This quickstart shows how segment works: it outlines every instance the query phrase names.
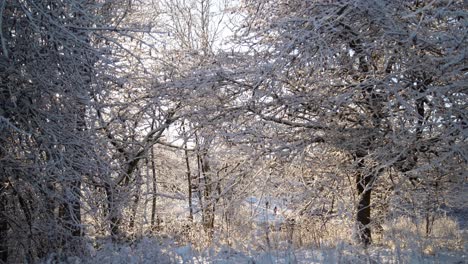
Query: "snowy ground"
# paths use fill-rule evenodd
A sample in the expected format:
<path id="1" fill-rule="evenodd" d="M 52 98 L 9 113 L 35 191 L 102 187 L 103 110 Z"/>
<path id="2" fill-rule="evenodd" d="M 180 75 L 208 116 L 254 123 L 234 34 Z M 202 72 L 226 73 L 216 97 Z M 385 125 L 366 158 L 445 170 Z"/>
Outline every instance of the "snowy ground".
<path id="1" fill-rule="evenodd" d="M 458 263 L 468 263 L 468 257 L 465 250 L 458 252 L 439 252 L 429 255 L 409 250 L 387 249 L 374 247 L 367 250 L 361 249 L 342 243 L 335 248 L 325 249 L 306 249 L 285 251 L 257 252 L 247 254 L 223 247 L 217 250 L 209 249 L 202 252 L 197 252 L 190 246 L 177 246 L 173 243 L 156 239 L 144 238 L 138 244 L 118 246 L 108 244 L 97 250 L 91 250 L 90 256 L 81 258 L 77 257 L 70 257 L 62 262 L 71 263 L 103 264 L 107 263 L 120 264 L 183 263 L 192 263 L 196 264 L 207 263 L 227 264 L 242 263 L 260 264 L 283 263 Z M 50 259 L 45 263 L 53 263 L 57 262 Z"/>
<path id="2" fill-rule="evenodd" d="M 182 245 L 168 238 L 151 238 L 147 237 L 131 243 L 118 245 L 101 241 L 98 245 L 89 246 L 87 257 L 71 257 L 59 260 L 52 255 L 45 263 L 105 264 L 109 263 L 116 264 L 190 263 L 197 264 L 207 263 L 226 264 L 244 263 L 257 264 L 290 263 L 405 263 L 438 263 L 457 264 L 468 263 L 468 224 L 466 216 L 468 211 L 466 207 L 454 208 L 456 209 L 447 208 L 447 212 L 456 220 L 460 229 L 451 227 L 456 230 L 462 246 L 458 251 L 451 251 L 444 249 L 437 249 L 427 250 L 422 242 L 412 237 L 411 228 L 406 222 L 402 222 L 404 232 L 409 237 L 399 236 L 393 238 L 396 243 L 405 244 L 409 243 L 400 239 L 415 240 L 413 246 L 399 247 L 386 239 L 379 244 L 393 245 L 389 247 L 379 246 L 372 246 L 367 250 L 344 242 L 338 243 L 336 247 L 330 248 L 306 248 L 296 249 L 284 250 L 258 250 L 248 246 L 246 250 L 240 251 L 224 246 L 216 246 L 200 251 L 189 245 Z M 253 221 L 261 226 L 265 223 L 274 224 L 283 223 L 287 219 L 282 216 L 288 213 L 284 205 L 277 201 L 270 199 L 267 206 L 264 201 L 251 196 L 245 202 Z M 170 204 L 171 211 L 182 219 L 186 217 L 187 208 L 180 204 Z M 449 221 L 443 224 L 441 228 L 449 233 Z"/>

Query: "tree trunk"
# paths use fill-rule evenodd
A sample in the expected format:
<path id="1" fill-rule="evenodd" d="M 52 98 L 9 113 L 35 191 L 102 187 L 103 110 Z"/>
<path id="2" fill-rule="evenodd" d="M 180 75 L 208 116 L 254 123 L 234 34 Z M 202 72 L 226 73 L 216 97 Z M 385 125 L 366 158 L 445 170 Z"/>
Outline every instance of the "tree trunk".
<path id="1" fill-rule="evenodd" d="M 6 171 L 2 163 L 0 163 L 0 261 L 7 263 L 8 257 L 8 222 L 6 217 L 7 215 L 7 194 L 6 189 L 8 180 Z M 5 105 L 5 102 L 9 96 L 8 90 L 6 85 L 7 83 L 7 75 L 2 74 L 0 80 L 0 110 L 5 118 L 9 118 L 9 114 L 3 106 Z M 4 160 L 6 151 L 7 141 L 2 137 L 0 137 L 0 143 L 2 147 L 0 147 L 0 160 Z M 3 9 L 7 2 L 3 0 L 0 7 Z M 4 68 L 2 66 L 0 72 L 4 72 Z"/>
<path id="2" fill-rule="evenodd" d="M 188 191 L 188 195 L 189 215 L 189 219 L 190 223 L 193 223 L 193 211 L 192 192 L 192 180 L 189 156 L 188 157 L 187 142 L 185 142 L 184 147 L 185 160 L 187 172 L 186 171 L 187 177 Z M 183 132 L 185 133 L 185 125 L 183 128 Z"/>
<path id="3" fill-rule="evenodd" d="M 115 190 L 111 188 L 111 186 L 107 183 L 105 184 L 105 188 L 107 199 L 107 215 L 109 219 L 110 228 L 110 232 L 112 239 L 112 240 L 116 240 L 119 236 L 120 235 L 120 231 L 119 227 L 121 222 L 118 213 L 116 205 L 115 196 Z"/>
<path id="4" fill-rule="evenodd" d="M 67 191 L 69 196 L 66 197 L 67 201 L 62 205 L 63 215 L 62 213 L 65 228 L 68 230 L 73 237 L 82 237 L 81 218 L 81 207 L 80 198 L 81 180 L 75 180 L 70 183 L 69 189 Z"/>
<path id="5" fill-rule="evenodd" d="M 2 186 L 0 186 L 0 261 L 4 263 L 7 263 L 8 259 L 8 241 L 7 237 L 8 233 L 8 223 L 6 218 L 7 212 L 7 199 L 5 189 L 6 188 L 4 183 L 2 181 Z"/>
<path id="6" fill-rule="evenodd" d="M 155 219 L 156 217 L 157 194 L 157 182 L 156 165 L 154 159 L 155 159 L 154 148 L 155 147 L 151 147 L 151 159 L 152 179 L 152 194 L 153 192 L 152 200 L 151 219 L 151 227 L 154 231 L 156 227 Z"/>
<path id="7" fill-rule="evenodd" d="M 211 179 L 209 162 L 205 154 L 201 158 L 201 162 L 202 168 L 201 166 L 204 182 L 204 193 L 203 191 L 204 197 L 205 205 L 202 210 L 204 222 L 203 223 L 205 231 L 208 235 L 211 240 L 213 236 L 214 226 L 214 222 L 215 202 L 213 199 L 213 192 L 212 179 Z"/>
<path id="8" fill-rule="evenodd" d="M 27 263 L 31 263 L 34 258 L 33 255 L 33 243 L 35 243 L 35 241 L 33 241 L 33 219 L 32 214 L 30 208 L 31 208 L 31 204 L 19 194 L 13 186 L 12 185 L 13 195 L 17 197 L 20 208 L 23 212 L 26 222 L 28 226 L 28 237 L 25 248 L 26 250 L 26 257 Z M 37 254 L 40 256 L 42 252 L 41 248 L 38 248 L 38 250 Z"/>
<path id="9" fill-rule="evenodd" d="M 203 204 L 202 185 L 202 160 L 200 152 L 200 148 L 198 135 L 195 132 L 195 135 L 197 151 L 196 155 L 197 159 L 197 192 L 199 203 L 199 208 L 201 208 L 202 212 L 202 223 L 206 222 L 205 221 L 205 214 L 203 213 L 204 203 Z"/>
<path id="10" fill-rule="evenodd" d="M 81 181 L 79 180 L 77 181 L 72 183 L 72 188 L 75 190 L 74 195 L 75 193 L 75 198 L 73 202 L 72 203 L 72 212 L 75 223 L 73 228 L 72 231 L 72 236 L 76 237 L 80 237 L 83 235 L 83 231 L 81 225 L 81 220 L 82 222 L 81 215 L 81 204 L 80 197 Z"/>
<path id="11" fill-rule="evenodd" d="M 130 218 L 129 223 L 129 230 L 132 231 L 133 231 L 135 225 L 136 217 L 138 210 L 138 205 L 140 201 L 141 193 L 142 180 L 140 172 L 139 171 L 137 177 L 136 182 L 136 191 L 134 197 L 133 205 L 132 205 Z"/>
<path id="12" fill-rule="evenodd" d="M 83 168 L 78 168 L 78 176 L 72 180 L 70 184 L 70 188 L 72 196 L 70 203 L 70 207 L 71 229 L 71 233 L 73 237 L 82 237 L 83 233 L 81 221 L 81 191 L 82 177 L 85 176 L 86 172 Z M 80 132 L 84 138 L 86 129 L 87 131 L 85 117 L 86 119 L 86 105 L 79 103 L 78 106 L 78 113 L 77 130 L 79 134 Z M 86 151 L 83 147 L 78 150 L 82 152 L 80 152 L 77 157 L 81 162 L 85 162 L 86 158 Z M 85 73 L 89 73 L 89 70 L 85 70 Z M 81 167 L 85 166 L 85 164 L 80 164 Z M 88 84 L 88 86 L 90 82 L 90 78 Z"/>
<path id="13" fill-rule="evenodd" d="M 358 198 L 357 211 L 357 218 L 356 216 L 357 224 L 357 234 L 359 242 L 366 246 L 370 245 L 372 241 L 370 224 L 371 222 L 371 193 L 372 191 L 371 184 L 374 178 L 374 175 L 364 175 L 360 171 L 356 176 L 356 182 Z"/>
<path id="14" fill-rule="evenodd" d="M 138 208 L 138 204 L 140 199 L 140 196 L 138 192 L 135 196 L 134 202 L 132 208 L 132 212 L 130 218 L 129 225 L 129 229 L 132 231 L 135 225 L 136 216 Z"/>

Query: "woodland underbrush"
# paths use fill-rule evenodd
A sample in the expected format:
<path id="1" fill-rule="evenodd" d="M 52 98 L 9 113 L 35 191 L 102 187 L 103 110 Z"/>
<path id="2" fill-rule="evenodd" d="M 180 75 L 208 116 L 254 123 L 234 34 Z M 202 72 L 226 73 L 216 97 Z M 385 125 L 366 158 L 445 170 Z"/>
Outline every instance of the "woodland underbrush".
<path id="1" fill-rule="evenodd" d="M 283 222 L 277 221 L 255 223 L 244 218 L 217 226 L 211 238 L 201 224 L 181 221 L 169 221 L 154 232 L 133 236 L 134 240 L 113 244 L 108 241 L 90 251 L 89 257 L 79 260 L 88 263 L 153 263 L 157 260 L 161 263 L 370 263 L 416 263 L 463 263 L 466 259 L 465 253 L 467 248 L 466 231 L 461 230 L 456 220 L 448 216 L 434 217 L 428 234 L 425 218 L 402 216 L 387 221 L 373 234 L 373 245 L 366 248 L 355 243 L 351 220 L 332 218 L 327 219 L 313 218 L 300 218 Z"/>

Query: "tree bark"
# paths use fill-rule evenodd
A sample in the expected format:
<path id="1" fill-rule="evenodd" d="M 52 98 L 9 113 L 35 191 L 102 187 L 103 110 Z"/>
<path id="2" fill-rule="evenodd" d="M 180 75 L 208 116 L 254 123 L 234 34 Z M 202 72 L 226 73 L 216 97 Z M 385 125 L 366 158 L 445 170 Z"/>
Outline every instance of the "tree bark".
<path id="1" fill-rule="evenodd" d="M 370 185 L 374 179 L 375 176 L 371 175 L 364 175 L 360 171 L 356 176 L 356 183 L 358 195 L 357 216 L 356 214 L 357 226 L 357 234 L 359 242 L 366 246 L 370 245 L 372 241 L 370 224 L 371 222 L 371 197 L 372 189 Z"/>
<path id="2" fill-rule="evenodd" d="M 2 181 L 2 186 L 0 186 L 0 261 L 7 264 L 8 258 L 8 223 L 6 218 L 7 212 L 7 199 L 5 189 L 6 188 L 4 183 Z"/>
<path id="3" fill-rule="evenodd" d="M 152 148 L 151 152 L 152 152 L 151 156 L 152 156 L 151 162 L 152 170 L 152 190 L 153 194 L 152 199 L 151 220 L 151 226 L 154 230 L 155 226 L 156 228 L 155 223 L 156 214 L 157 196 L 157 178 L 155 166 L 154 157 L 154 151 Z"/>
<path id="4" fill-rule="evenodd" d="M 151 161 L 152 181 L 152 191 L 153 195 L 152 198 L 151 219 L 151 226 L 152 230 L 155 230 L 156 226 L 156 215 L 157 195 L 157 179 L 156 168 L 155 159 L 154 146 L 151 146 Z M 155 122 L 153 119 L 151 127 L 152 131 L 154 128 Z"/>
<path id="5" fill-rule="evenodd" d="M 0 229 L 0 261 L 7 263 L 8 257 L 8 222 L 6 217 L 7 213 L 7 194 L 6 190 L 7 182 L 7 174 L 5 169 L 2 163 L 0 163 Z M 9 118 L 9 114 L 6 110 L 5 103 L 8 97 L 9 98 L 7 86 L 7 75 L 0 74 L 0 110 L 5 118 Z M 6 148 L 6 141 L 0 136 L 0 160 L 3 160 L 5 158 Z M 6 6 L 6 1 L 2 1 L 1 7 L 2 9 Z M 5 72 L 4 67 L 0 67 L 0 72 Z M 3 12 L 1 12 L 0 15 L 1 16 Z M 0 31 L 2 30 L 0 27 Z M 4 41 L 3 39 L 0 41 Z"/>
<path id="6" fill-rule="evenodd" d="M 215 202 L 212 195 L 213 191 L 212 181 L 210 173 L 211 168 L 210 168 L 208 160 L 205 153 L 201 157 L 201 162 L 202 168 L 201 166 L 204 182 L 204 190 L 203 194 L 204 194 L 205 205 L 202 210 L 204 217 L 203 216 L 204 221 L 203 223 L 205 231 L 208 235 L 210 239 L 213 237 L 214 226 L 214 222 Z"/>
<path id="7" fill-rule="evenodd" d="M 187 172 L 186 171 L 187 177 L 188 191 L 188 195 L 189 215 L 189 219 L 190 223 L 193 223 L 193 211 L 192 192 L 192 180 L 191 176 L 190 159 L 189 161 L 187 142 L 185 142 L 184 147 L 185 160 Z M 183 128 L 183 132 L 185 133 L 185 125 Z"/>
<path id="8" fill-rule="evenodd" d="M 107 199 L 107 215 L 109 219 L 110 234 L 112 239 L 112 240 L 116 240 L 120 235 L 120 218 L 117 211 L 115 198 L 115 189 L 111 188 L 110 184 L 106 183 L 105 186 L 106 195 Z"/>
<path id="9" fill-rule="evenodd" d="M 202 157 L 201 159 L 199 140 L 197 133 L 195 133 L 196 144 L 197 154 L 196 152 L 197 162 L 197 192 L 199 203 L 199 208 L 201 208 L 202 212 L 202 223 L 206 222 L 205 221 L 205 215 L 203 212 L 203 204 L 202 185 Z"/>
<path id="10" fill-rule="evenodd" d="M 129 223 L 129 230 L 131 231 L 135 231 L 132 229 L 134 229 L 136 218 L 138 210 L 138 206 L 140 199 L 140 188 L 141 184 L 137 184 L 137 189 L 135 194 L 134 197 L 133 205 L 132 205 L 130 218 Z"/>

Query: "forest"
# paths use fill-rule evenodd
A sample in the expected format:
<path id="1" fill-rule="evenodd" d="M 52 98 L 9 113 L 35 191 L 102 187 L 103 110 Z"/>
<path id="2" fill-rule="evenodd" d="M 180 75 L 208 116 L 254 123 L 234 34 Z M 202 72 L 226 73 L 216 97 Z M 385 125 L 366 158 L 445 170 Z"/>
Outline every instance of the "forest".
<path id="1" fill-rule="evenodd" d="M 468 59 L 468 7 L 465 0 L 17 0 L 0 0 L 0 263 L 359 263 L 468 263 Z"/>

